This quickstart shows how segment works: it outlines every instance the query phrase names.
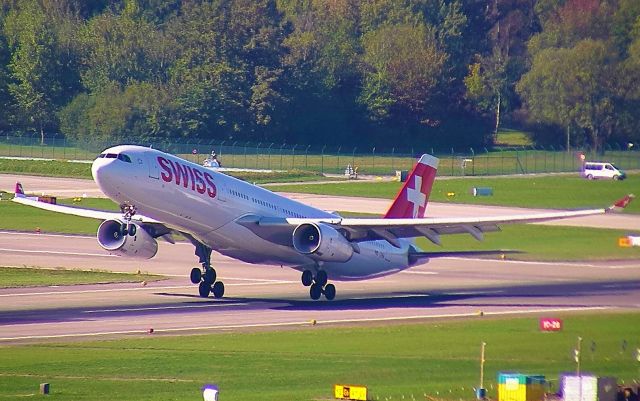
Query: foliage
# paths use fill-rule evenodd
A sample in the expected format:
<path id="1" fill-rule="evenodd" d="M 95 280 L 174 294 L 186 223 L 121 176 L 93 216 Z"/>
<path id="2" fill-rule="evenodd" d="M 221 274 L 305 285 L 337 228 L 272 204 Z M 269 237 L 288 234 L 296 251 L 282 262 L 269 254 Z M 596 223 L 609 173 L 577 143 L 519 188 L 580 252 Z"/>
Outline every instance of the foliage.
<path id="1" fill-rule="evenodd" d="M 0 10 L 0 129 L 18 134 L 33 131 L 43 134 L 59 131 L 82 144 L 98 139 L 110 141 L 156 142 L 170 138 L 308 144 L 394 146 L 410 142 L 420 146 L 442 148 L 492 145 L 491 139 L 504 121 L 540 132 L 540 127 L 550 127 L 546 136 L 533 135 L 550 143 L 564 143 L 564 131 L 577 143 L 600 146 L 608 141 L 637 141 L 640 137 L 640 116 L 635 112 L 640 104 L 638 48 L 640 7 L 636 0 L 497 0 L 479 8 L 477 0 L 256 0 L 169 0 L 2 0 Z"/>

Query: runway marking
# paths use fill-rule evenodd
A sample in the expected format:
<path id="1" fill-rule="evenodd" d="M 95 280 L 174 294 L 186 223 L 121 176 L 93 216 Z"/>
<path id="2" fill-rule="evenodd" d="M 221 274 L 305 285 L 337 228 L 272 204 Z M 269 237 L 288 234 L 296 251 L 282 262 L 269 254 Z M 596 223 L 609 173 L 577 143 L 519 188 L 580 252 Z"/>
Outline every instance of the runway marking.
<path id="1" fill-rule="evenodd" d="M 441 273 L 430 271 L 416 271 L 406 270 L 399 273 L 404 274 L 424 275 L 437 275 Z"/>
<path id="2" fill-rule="evenodd" d="M 106 254 L 91 253 L 75 252 L 51 251 L 33 250 L 13 249 L 7 248 L 0 248 L 0 251 L 3 251 L 17 253 L 40 254 L 46 254 L 63 255 L 84 256 L 88 256 L 105 257 L 112 258 L 117 257 L 116 255 Z"/>
<path id="3" fill-rule="evenodd" d="M 495 290 L 493 291 L 465 291 L 455 292 L 445 293 L 442 295 L 466 296 L 464 295 L 489 295 L 505 293 L 505 291 L 503 290 Z"/>
<path id="4" fill-rule="evenodd" d="M 533 261 L 508 260 L 488 259 L 452 257 L 440 258 L 443 259 L 449 259 L 482 262 L 493 262 L 509 264 L 534 265 L 553 266 L 559 266 L 557 265 L 572 267 L 587 267 L 605 269 L 619 269 L 640 268 L 640 265 L 603 265 L 589 264 L 577 261 L 575 262 L 555 262 Z M 630 262 L 634 262 L 631 259 Z"/>
<path id="5" fill-rule="evenodd" d="M 53 379 L 74 380 L 90 380 L 111 381 L 134 382 L 180 382 L 189 383 L 200 382 L 198 380 L 171 378 L 135 378 L 113 377 L 91 377 L 79 376 L 57 375 L 52 376 L 47 374 L 40 375 L 32 374 L 14 374 L 0 373 L 0 377 L 15 377 L 38 378 L 42 378 L 44 377 Z"/>
<path id="6" fill-rule="evenodd" d="M 153 291 L 179 289 L 192 289 L 197 287 L 194 285 L 185 285 L 181 286 L 170 286 L 156 287 L 152 286 L 129 288 L 96 289 L 90 290 L 64 291 L 32 292 L 26 292 L 7 294 L 0 294 L 0 297 L 32 296 L 59 295 L 81 294 L 92 293 L 126 292 L 135 291 Z M 235 283 L 225 284 L 225 286 L 232 287 L 270 285 L 276 285 L 298 283 L 293 281 L 266 281 L 256 280 L 256 282 L 250 283 Z M 227 278 L 227 280 L 235 280 L 235 278 Z"/>
<path id="7" fill-rule="evenodd" d="M 226 330 L 256 328 L 265 328 L 299 326 L 306 326 L 310 325 L 309 319 L 304 321 L 283 322 L 275 323 L 264 323 L 212 326 L 202 326 L 162 329 L 154 328 L 154 333 L 171 333 L 197 331 L 212 330 Z M 459 313 L 455 314 L 423 315 L 402 316 L 381 318 L 362 318 L 350 319 L 316 320 L 315 324 L 334 324 L 397 321 L 427 319 L 473 317 L 478 316 L 478 313 Z M 11 337 L 0 337 L 0 341 L 51 339 L 85 337 L 95 337 L 111 335 L 116 335 L 147 334 L 147 330 L 139 329 L 137 330 L 131 330 L 76 333 L 49 335 L 19 336 Z M 498 316 L 516 314 L 527 314 L 559 312 L 606 310 L 612 308 L 606 307 L 569 307 L 565 308 L 543 308 L 528 310 L 514 310 L 506 311 L 484 312 L 484 316 Z"/>
<path id="8" fill-rule="evenodd" d="M 245 302 L 243 303 L 218 303 L 214 304 L 192 305 L 173 306 L 157 307 L 124 308 L 119 309 L 115 309 L 93 310 L 83 311 L 83 313 L 110 313 L 125 312 L 148 311 L 170 310 L 181 309 L 187 309 L 210 308 L 214 308 L 228 306 L 243 306 L 249 304 Z"/>
<path id="9" fill-rule="evenodd" d="M 90 239 L 95 239 L 95 236 L 79 235 L 72 235 L 58 234 L 36 233 L 24 232 L 0 231 L 0 235 L 19 236 L 26 236 L 49 237 L 70 238 L 79 239 L 77 238 Z"/>

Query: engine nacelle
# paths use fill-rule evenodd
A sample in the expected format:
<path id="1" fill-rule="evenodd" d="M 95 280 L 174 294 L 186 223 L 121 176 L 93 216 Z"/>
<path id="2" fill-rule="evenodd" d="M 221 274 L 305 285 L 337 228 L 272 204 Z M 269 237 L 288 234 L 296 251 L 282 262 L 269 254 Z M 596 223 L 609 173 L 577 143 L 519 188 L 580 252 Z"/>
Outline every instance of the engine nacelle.
<path id="1" fill-rule="evenodd" d="M 97 233 L 97 239 L 100 246 L 111 253 L 124 257 L 144 259 L 150 259 L 157 253 L 158 245 L 156 240 L 142 227 L 135 223 L 130 223 L 128 232 L 126 223 L 119 220 L 105 220 L 99 227 Z"/>
<path id="2" fill-rule="evenodd" d="M 293 233 L 293 246 L 299 252 L 319 261 L 342 262 L 348 261 L 352 256 L 354 252 L 353 247 L 345 237 L 332 227 L 321 223 L 305 223 L 297 226 Z"/>

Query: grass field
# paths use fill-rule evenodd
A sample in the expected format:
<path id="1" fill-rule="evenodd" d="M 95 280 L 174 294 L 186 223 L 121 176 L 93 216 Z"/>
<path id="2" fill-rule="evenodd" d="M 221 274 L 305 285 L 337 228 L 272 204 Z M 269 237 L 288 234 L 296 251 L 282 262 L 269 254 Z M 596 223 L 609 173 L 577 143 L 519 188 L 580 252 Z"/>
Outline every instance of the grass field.
<path id="1" fill-rule="evenodd" d="M 29 160 L 16 160 L 0 159 L 0 173 L 6 173 L 45 176 L 62 177 L 81 178 L 92 179 L 91 164 L 87 163 L 72 163 L 64 161 L 55 160 L 51 161 Z M 237 178 L 254 183 L 288 182 L 330 180 L 318 172 L 295 169 L 281 172 L 267 172 L 233 171 L 225 173 Z"/>
<path id="2" fill-rule="evenodd" d="M 74 163 L 63 161 L 20 160 L 0 159 L 0 173 L 6 173 L 45 176 L 84 178 L 91 179 L 91 163 Z"/>
<path id="3" fill-rule="evenodd" d="M 216 149 L 225 167 L 258 169 L 299 170 L 327 173 L 342 173 L 347 165 L 357 166 L 360 174 L 385 175 L 392 175 L 398 170 L 409 170 L 422 153 L 434 153 L 434 149 L 407 149 L 400 153 L 395 151 L 384 153 L 376 152 L 375 148 L 343 149 L 341 147 L 309 153 L 302 149 L 271 149 L 247 146 L 227 146 Z M 551 172 L 578 172 L 580 165 L 578 151 L 566 152 L 551 148 L 545 149 L 531 147 L 525 134 L 518 131 L 508 130 L 500 133 L 498 139 L 500 147 L 492 151 L 485 149 L 454 149 L 436 154 L 440 159 L 440 175 L 453 176 L 472 176 Z M 48 158 L 59 160 L 79 159 L 93 160 L 100 150 L 88 151 L 76 148 L 66 148 L 54 146 L 22 146 L 6 144 L 0 144 L 0 156 Z M 623 169 L 640 169 L 640 158 L 637 151 L 608 150 L 604 155 L 587 154 L 589 160 L 601 159 L 618 164 Z M 203 162 L 209 152 L 193 154 L 190 146 L 178 148 L 169 145 L 169 152 L 199 164 Z M 103 149 L 101 145 L 95 149 Z"/>
<path id="4" fill-rule="evenodd" d="M 162 279 L 162 276 L 143 274 L 124 274 L 99 271 L 56 269 L 31 269 L 7 267 L 0 267 L 0 288 L 18 287 L 39 286 L 73 285 L 80 284 L 115 283 L 151 281 Z"/>
<path id="5" fill-rule="evenodd" d="M 501 128 L 498 132 L 496 140 L 496 144 L 499 146 L 529 146 L 533 145 L 530 137 L 527 132 L 511 129 L 505 128 Z"/>
<path id="6" fill-rule="evenodd" d="M 582 371 L 617 377 L 619 382 L 630 383 L 639 376 L 640 366 L 635 357 L 636 348 L 640 346 L 640 313 L 555 316 L 564 318 L 564 330 L 556 333 L 539 332 L 537 318 L 495 319 L 486 317 L 462 321 L 443 321 L 406 325 L 326 328 L 311 326 L 290 331 L 233 333 L 175 337 L 151 336 L 123 340 L 16 346 L 0 346 L 0 399 L 47 398 L 35 396 L 40 382 L 51 383 L 51 398 L 58 400 L 201 400 L 200 387 L 205 383 L 217 383 L 221 388 L 220 399 L 229 401 L 312 400 L 332 398 L 332 387 L 334 383 L 367 385 L 374 400 L 406 400 L 417 399 L 474 400 L 472 388 L 478 385 L 480 344 L 486 341 L 485 386 L 491 399 L 497 399 L 497 371 L 510 371 L 545 375 L 557 384 L 558 373 L 575 370 L 573 352 L 579 335 L 583 338 Z"/>
<path id="7" fill-rule="evenodd" d="M 436 179 L 429 201 L 478 204 L 560 209 L 604 207 L 627 194 L 636 192 L 640 197 L 640 175 L 634 174 L 624 181 L 603 180 L 591 181 L 576 177 L 556 176 L 446 179 Z M 307 185 L 283 185 L 269 186 L 269 190 L 284 192 L 299 192 L 330 195 L 383 198 L 393 199 L 402 184 L 398 182 L 380 182 L 311 184 Z M 489 187 L 493 189 L 493 196 L 474 197 L 471 192 L 474 187 Z M 630 204 L 626 211 L 630 213 L 640 213 L 640 199 Z M 448 196 L 451 192 L 455 196 Z"/>

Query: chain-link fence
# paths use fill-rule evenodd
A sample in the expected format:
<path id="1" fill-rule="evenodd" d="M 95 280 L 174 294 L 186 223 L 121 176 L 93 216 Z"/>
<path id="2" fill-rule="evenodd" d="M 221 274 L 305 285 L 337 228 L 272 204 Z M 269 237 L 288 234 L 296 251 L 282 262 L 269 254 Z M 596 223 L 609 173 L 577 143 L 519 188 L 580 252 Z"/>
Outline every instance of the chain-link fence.
<path id="1" fill-rule="evenodd" d="M 629 144 L 624 147 L 607 147 L 597 155 L 589 149 L 567 151 L 562 149 L 535 147 L 489 149 L 451 149 L 445 152 L 432 149 L 398 148 L 381 149 L 349 146 L 316 146 L 230 141 L 201 140 L 192 142 L 166 142 L 140 143 L 187 159 L 200 164 L 214 151 L 224 167 L 251 169 L 286 170 L 296 169 L 336 174 L 343 174 L 348 165 L 358 169 L 358 174 L 383 175 L 392 175 L 401 170 L 409 170 L 422 153 L 428 152 L 440 158 L 439 175 L 454 176 L 478 176 L 579 171 L 582 163 L 581 154 L 588 160 L 606 160 L 623 169 L 640 169 L 640 155 L 639 146 Z M 61 136 L 56 135 L 45 137 L 42 143 L 40 136 L 0 136 L 0 157 L 14 157 L 71 160 L 93 160 L 96 155 L 114 144 L 101 142 L 74 143 Z"/>

